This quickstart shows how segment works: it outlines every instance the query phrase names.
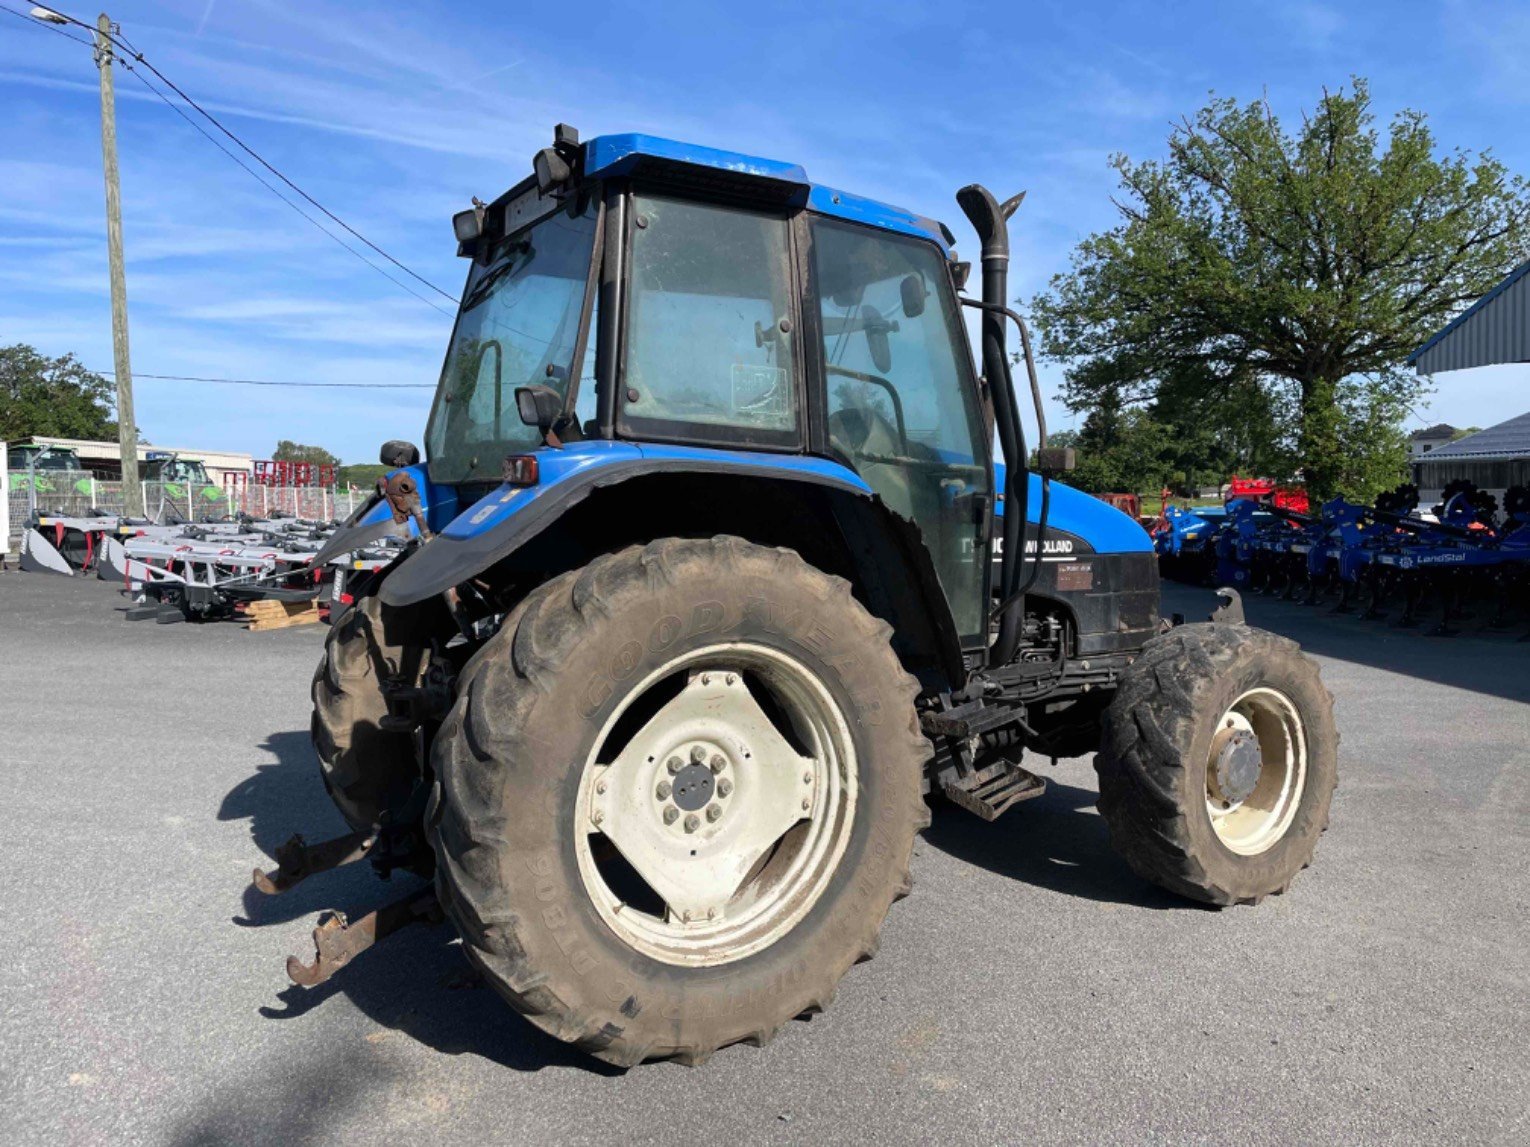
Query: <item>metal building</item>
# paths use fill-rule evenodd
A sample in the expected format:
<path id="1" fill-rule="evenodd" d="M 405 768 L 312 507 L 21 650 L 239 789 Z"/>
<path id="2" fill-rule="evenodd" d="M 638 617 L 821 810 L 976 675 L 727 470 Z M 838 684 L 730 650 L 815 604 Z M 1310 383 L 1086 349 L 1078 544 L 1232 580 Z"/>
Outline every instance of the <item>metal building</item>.
<path id="1" fill-rule="evenodd" d="M 1414 482 L 1420 489 L 1422 503 L 1429 504 L 1438 500 L 1444 487 L 1451 481 L 1465 479 L 1490 492 L 1501 501 L 1505 490 L 1512 485 L 1530 486 L 1530 411 L 1450 444 L 1436 448 L 1427 457 L 1413 463 Z"/>
<path id="2" fill-rule="evenodd" d="M 1483 366 L 1530 362 L 1530 261 L 1527 261 L 1409 356 L 1407 361 L 1422 375 Z"/>
<path id="3" fill-rule="evenodd" d="M 1530 262 L 1526 262 L 1410 355 L 1406 361 L 1422 375 L 1494 365 L 1530 363 Z M 1433 448 L 1426 458 L 1415 458 L 1412 469 L 1424 505 L 1438 500 L 1445 485 L 1454 480 L 1467 479 L 1501 499 L 1508 485 L 1530 485 L 1530 413 L 1526 413 L 1457 441 Z"/>

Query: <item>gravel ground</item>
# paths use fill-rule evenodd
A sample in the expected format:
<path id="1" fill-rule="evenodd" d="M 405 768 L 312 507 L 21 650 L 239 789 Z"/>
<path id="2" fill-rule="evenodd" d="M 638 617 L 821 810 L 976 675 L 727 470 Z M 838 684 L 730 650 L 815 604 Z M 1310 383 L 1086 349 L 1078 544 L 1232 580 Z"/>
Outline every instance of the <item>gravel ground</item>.
<path id="1" fill-rule="evenodd" d="M 1221 913 L 1183 904 L 1138 880 L 1109 850 L 1088 761 L 1062 762 L 1046 795 L 989 824 L 945 808 L 917 849 L 915 894 L 892 910 L 878 959 L 852 970 L 828 1014 L 790 1027 L 768 1049 L 726 1049 L 700 1070 L 662 1064 L 617 1074 L 536 1033 L 487 990 L 464 985 L 464 964 L 447 925 L 404 932 L 312 992 L 287 987 L 281 964 L 328 906 L 359 914 L 408 890 L 404 879 L 385 886 L 364 867 L 328 874 L 277 900 L 246 893 L 250 870 L 294 830 L 318 839 L 343 827 L 324 796 L 309 749 L 307 684 L 324 634 L 318 626 L 253 635 L 233 626 L 127 624 L 112 586 L 16 573 L 0 574 L 0 915 L 0 1142 L 381 1142 L 391 1134 L 453 1141 L 1018 1142 L 1530 1142 L 1530 647 L 1499 638 L 1428 639 L 1280 602 L 1251 602 L 1251 620 L 1297 637 L 1321 660 L 1343 735 L 1340 790 L 1318 860 L 1285 897 Z M 1170 588 L 1165 608 L 1203 615 L 1209 595 Z"/>

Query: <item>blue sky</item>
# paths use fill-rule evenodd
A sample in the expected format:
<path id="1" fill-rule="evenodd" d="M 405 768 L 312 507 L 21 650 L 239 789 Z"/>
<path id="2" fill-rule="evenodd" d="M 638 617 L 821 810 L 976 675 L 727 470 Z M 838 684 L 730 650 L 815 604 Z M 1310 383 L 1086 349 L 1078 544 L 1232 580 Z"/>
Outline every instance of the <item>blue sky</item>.
<path id="1" fill-rule="evenodd" d="M 974 179 L 1003 194 L 1030 192 L 1015 225 L 1014 293 L 1027 296 L 1060 270 L 1078 239 L 1113 222 L 1108 154 L 1159 155 L 1171 120 L 1200 106 L 1209 90 L 1247 100 L 1266 92 L 1279 114 L 1293 116 L 1354 73 L 1368 76 L 1381 114 L 1409 105 L 1427 111 L 1443 145 L 1492 149 L 1515 170 L 1529 173 L 1530 4 L 1406 3 L 909 3 L 769 5 L 665 4 L 341 4 L 214 0 L 114 3 L 110 15 L 156 65 L 311 193 L 409 265 L 455 293 L 466 270 L 455 257 L 448 218 L 475 194 L 490 199 L 523 175 L 556 121 L 572 122 L 585 135 L 637 129 L 802 163 L 813 178 L 945 219 L 969 256 L 977 247 L 951 196 Z M 435 383 L 451 320 L 390 284 L 305 223 L 127 77 L 119 75 L 119 136 L 133 364 L 142 373 L 350 382 Z M 88 49 L 0 15 L 0 343 L 26 341 L 53 355 L 72 350 L 94 368 L 112 364 L 95 73 Z M 322 444 L 351 461 L 369 461 L 384 438 L 421 438 L 431 392 L 258 389 L 142 379 L 137 386 L 137 422 L 155 443 L 268 454 L 279 437 Z M 1422 420 L 1487 425 L 1530 407 L 1530 367 L 1442 375 Z M 59 5 L 84 20 L 96 10 Z M 1071 421 L 1054 405 L 1053 427 Z"/>

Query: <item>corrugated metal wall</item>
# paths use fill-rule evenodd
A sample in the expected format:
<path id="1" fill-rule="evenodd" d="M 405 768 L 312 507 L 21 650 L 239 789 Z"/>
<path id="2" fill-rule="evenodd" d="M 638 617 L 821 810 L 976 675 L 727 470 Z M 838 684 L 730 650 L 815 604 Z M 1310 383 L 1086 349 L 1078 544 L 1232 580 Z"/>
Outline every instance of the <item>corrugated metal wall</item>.
<path id="1" fill-rule="evenodd" d="M 1530 265 L 1521 267 L 1497 290 L 1414 360 L 1415 369 L 1426 374 L 1497 364 L 1530 362 Z"/>
<path id="2" fill-rule="evenodd" d="M 1440 489 L 1453 481 L 1461 479 L 1471 480 L 1481 488 L 1498 491 L 1513 485 L 1530 485 L 1530 457 L 1517 459 L 1478 459 L 1455 457 L 1436 460 L 1428 459 L 1413 463 L 1413 482 L 1422 489 Z"/>

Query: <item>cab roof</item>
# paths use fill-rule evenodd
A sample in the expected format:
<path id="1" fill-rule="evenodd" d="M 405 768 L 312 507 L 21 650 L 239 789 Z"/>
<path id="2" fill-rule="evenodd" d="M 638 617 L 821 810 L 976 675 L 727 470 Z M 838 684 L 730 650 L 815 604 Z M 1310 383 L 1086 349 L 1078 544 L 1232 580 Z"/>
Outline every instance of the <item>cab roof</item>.
<path id="1" fill-rule="evenodd" d="M 783 200 L 831 216 L 935 242 L 948 256 L 956 240 L 943 224 L 898 207 L 811 182 L 801 165 L 636 133 L 596 136 L 585 145 L 584 174 L 589 177 L 625 175 L 651 165 L 691 167 L 721 174 L 777 192 Z"/>

